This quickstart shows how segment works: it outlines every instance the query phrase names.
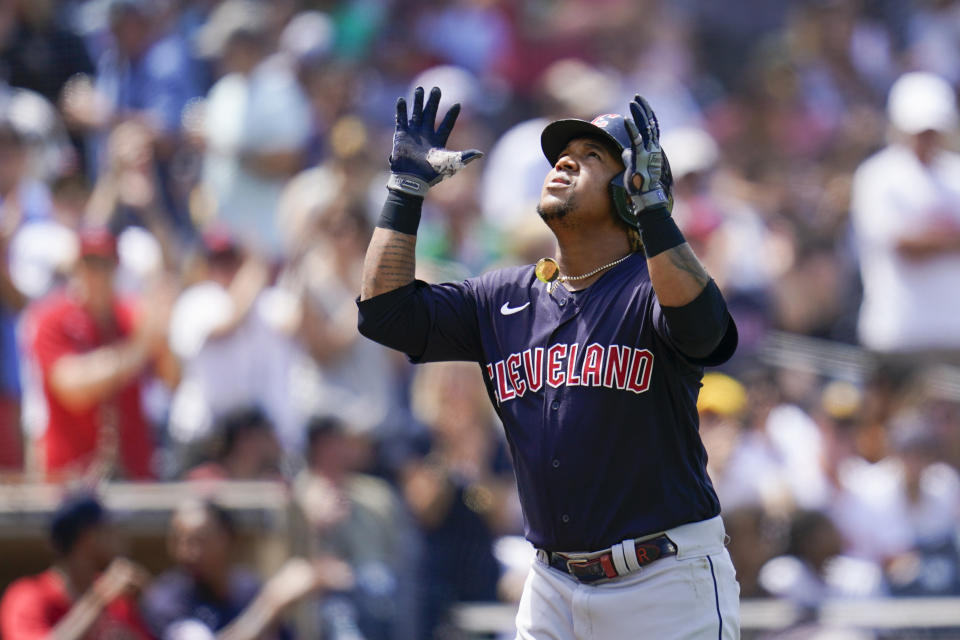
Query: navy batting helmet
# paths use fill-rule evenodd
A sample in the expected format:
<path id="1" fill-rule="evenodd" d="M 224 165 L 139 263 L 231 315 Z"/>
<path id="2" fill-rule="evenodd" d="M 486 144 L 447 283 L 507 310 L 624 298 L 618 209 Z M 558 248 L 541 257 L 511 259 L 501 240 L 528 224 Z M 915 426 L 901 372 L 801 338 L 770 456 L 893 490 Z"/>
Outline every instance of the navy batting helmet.
<path id="1" fill-rule="evenodd" d="M 598 139 L 611 145 L 616 157 L 619 159 L 624 149 L 631 148 L 631 137 L 626 127 L 624 117 L 618 114 L 606 114 L 595 117 L 591 122 L 579 119 L 565 119 L 552 122 L 541 133 L 541 146 L 544 154 L 551 165 L 555 165 L 566 145 L 574 138 L 587 137 Z M 624 185 L 622 172 L 614 176 L 609 185 L 609 189 L 617 215 L 632 228 L 638 228 L 637 211 Z M 669 164 L 664 153 L 664 163 L 663 182 L 666 192 L 670 194 L 672 183 L 672 175 L 669 168 Z"/>

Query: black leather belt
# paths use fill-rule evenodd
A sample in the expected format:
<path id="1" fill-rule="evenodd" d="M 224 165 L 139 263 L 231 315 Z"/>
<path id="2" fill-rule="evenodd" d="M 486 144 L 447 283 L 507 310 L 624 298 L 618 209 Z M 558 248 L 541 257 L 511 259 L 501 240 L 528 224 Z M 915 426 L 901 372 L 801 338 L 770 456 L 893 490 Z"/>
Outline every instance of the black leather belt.
<path id="1" fill-rule="evenodd" d="M 579 554 L 569 554 L 539 550 L 539 554 L 549 566 L 569 574 L 582 583 L 591 583 L 599 580 L 610 579 L 628 574 L 663 557 L 676 555 L 677 547 L 665 534 L 655 538 L 639 541 L 633 541 L 634 552 L 636 563 L 627 561 L 625 554 L 630 545 L 621 543 L 601 554 L 591 557 L 584 557 Z M 616 562 L 614 558 L 616 553 L 625 553 L 621 562 Z M 594 554 L 583 554 L 589 556 Z"/>

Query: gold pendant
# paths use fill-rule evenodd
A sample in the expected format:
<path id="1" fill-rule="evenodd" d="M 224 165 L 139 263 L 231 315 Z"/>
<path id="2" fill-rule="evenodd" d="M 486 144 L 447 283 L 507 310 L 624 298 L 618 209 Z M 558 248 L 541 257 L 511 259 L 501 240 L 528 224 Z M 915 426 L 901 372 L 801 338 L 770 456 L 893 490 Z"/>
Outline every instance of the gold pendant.
<path id="1" fill-rule="evenodd" d="M 535 276 L 541 281 L 548 284 L 553 283 L 559 276 L 559 267 L 557 262 L 551 258 L 542 258 L 536 263 L 535 270 Z"/>

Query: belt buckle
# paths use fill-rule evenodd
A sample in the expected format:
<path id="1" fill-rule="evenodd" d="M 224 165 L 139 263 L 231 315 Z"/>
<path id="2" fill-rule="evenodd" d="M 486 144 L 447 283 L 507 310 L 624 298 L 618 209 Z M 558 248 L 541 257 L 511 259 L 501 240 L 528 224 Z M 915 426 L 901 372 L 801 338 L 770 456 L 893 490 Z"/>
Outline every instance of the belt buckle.
<path id="1" fill-rule="evenodd" d="M 577 575 L 576 569 L 585 569 L 596 561 L 587 559 L 580 559 L 578 560 L 570 558 L 566 558 L 567 571 L 573 575 Z"/>
<path id="2" fill-rule="evenodd" d="M 602 574 L 597 574 L 593 569 L 599 562 L 594 559 L 581 559 L 577 560 L 568 558 L 566 561 L 567 567 L 567 572 L 581 582 L 588 583 L 593 582 L 604 577 Z"/>
<path id="3" fill-rule="evenodd" d="M 594 558 L 589 558 L 577 560 L 567 559 L 567 571 L 572 575 L 582 582 L 594 582 L 598 580 L 615 578 L 619 575 L 612 563 L 609 556 L 601 556 Z"/>

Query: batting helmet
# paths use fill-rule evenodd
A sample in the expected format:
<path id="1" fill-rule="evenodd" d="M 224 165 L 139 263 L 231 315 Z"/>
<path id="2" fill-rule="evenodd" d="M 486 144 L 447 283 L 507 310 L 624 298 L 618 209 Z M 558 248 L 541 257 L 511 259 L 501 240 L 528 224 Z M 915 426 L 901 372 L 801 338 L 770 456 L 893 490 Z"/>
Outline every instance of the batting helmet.
<path id="1" fill-rule="evenodd" d="M 565 119 L 552 122 L 541 133 L 541 146 L 544 154 L 551 165 L 555 165 L 565 147 L 572 139 L 583 137 L 598 139 L 612 145 L 615 155 L 619 159 L 624 149 L 631 148 L 631 137 L 626 127 L 624 117 L 618 114 L 606 114 L 595 117 L 591 122 L 578 119 Z M 637 211 L 624 185 L 622 173 L 617 173 L 608 185 L 617 215 L 632 228 L 638 228 Z M 673 181 L 668 162 L 664 153 L 663 185 L 672 203 L 671 187 Z"/>

